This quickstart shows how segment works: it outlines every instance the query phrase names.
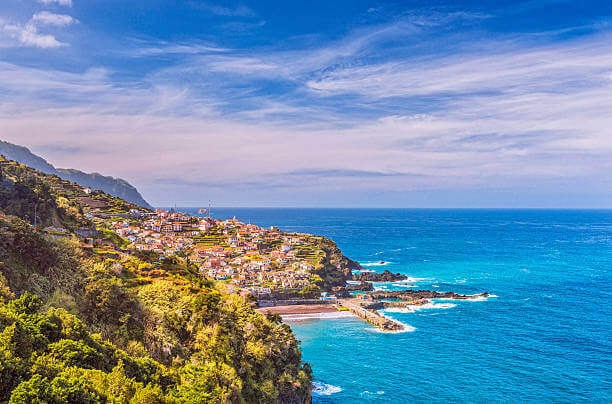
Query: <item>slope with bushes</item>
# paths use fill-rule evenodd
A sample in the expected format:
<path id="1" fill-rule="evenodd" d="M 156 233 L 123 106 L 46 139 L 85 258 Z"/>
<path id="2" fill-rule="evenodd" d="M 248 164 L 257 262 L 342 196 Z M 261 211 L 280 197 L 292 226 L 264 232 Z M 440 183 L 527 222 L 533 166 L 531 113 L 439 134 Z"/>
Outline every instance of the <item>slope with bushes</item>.
<path id="1" fill-rule="evenodd" d="M 248 301 L 225 290 L 224 286 L 202 277 L 196 267 L 183 258 L 173 257 L 162 261 L 124 251 L 108 258 L 81 247 L 83 241 L 71 231 L 92 224 L 84 213 L 94 208 L 114 212 L 127 212 L 133 205 L 104 194 L 83 196 L 83 189 L 77 185 L 6 160 L 0 160 L 0 363 L 0 401 L 25 402 L 202 402 L 309 402 L 312 385 L 309 365 L 302 362 L 298 344 L 289 327 L 274 316 L 265 316 L 254 311 Z M 33 204 L 41 211 L 41 225 L 67 229 L 60 233 L 33 227 L 28 216 Z"/>

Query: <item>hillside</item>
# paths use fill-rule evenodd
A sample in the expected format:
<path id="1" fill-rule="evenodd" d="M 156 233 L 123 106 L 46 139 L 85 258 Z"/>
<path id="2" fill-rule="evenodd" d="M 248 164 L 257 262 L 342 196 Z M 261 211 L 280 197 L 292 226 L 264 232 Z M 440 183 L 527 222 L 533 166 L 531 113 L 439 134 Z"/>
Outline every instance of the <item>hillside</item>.
<path id="1" fill-rule="evenodd" d="M 0 140 L 0 154 L 7 158 L 28 166 L 47 174 L 55 175 L 61 178 L 95 190 L 100 190 L 108 194 L 118 197 L 142 207 L 152 208 L 150 204 L 145 200 L 136 188 L 123 179 L 104 176 L 98 173 L 85 173 L 78 170 L 70 169 L 56 168 L 41 157 L 36 155 L 25 147 Z"/>
<path id="2" fill-rule="evenodd" d="M 131 402 L 135 403 L 194 402 L 261 402 L 301 403 L 310 401 L 311 373 L 309 366 L 302 362 L 298 344 L 289 327 L 276 316 L 264 316 L 254 311 L 250 302 L 228 291 L 224 283 L 203 278 L 197 267 L 187 259 L 178 256 L 163 258 L 124 250 L 122 238 L 104 229 L 113 218 L 129 218 L 137 206 L 100 192 L 88 194 L 83 187 L 8 160 L 0 159 L 0 381 L 0 402 Z M 91 247 L 87 241 L 90 235 L 77 236 L 87 228 L 98 244 L 108 246 L 106 251 Z M 31 224 L 34 205 L 40 215 L 36 229 Z"/>
<path id="3" fill-rule="evenodd" d="M 82 186 L 53 175 L 49 175 L 14 161 L 8 160 L 0 155 L 0 209 L 7 214 L 17 216 L 32 223 L 37 222 L 39 226 L 51 226 L 73 230 L 92 223 L 88 218 L 93 215 L 109 216 L 114 214 L 125 215 L 136 209 L 142 209 L 137 205 L 105 193 L 101 191 L 91 191 Z"/>

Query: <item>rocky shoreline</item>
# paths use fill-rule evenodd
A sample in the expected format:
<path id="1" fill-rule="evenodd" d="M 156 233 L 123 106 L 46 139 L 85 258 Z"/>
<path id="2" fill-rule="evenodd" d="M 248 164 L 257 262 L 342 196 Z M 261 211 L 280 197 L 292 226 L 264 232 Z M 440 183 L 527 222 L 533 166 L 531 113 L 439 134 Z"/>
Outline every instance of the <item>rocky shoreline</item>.
<path id="1" fill-rule="evenodd" d="M 371 272 L 363 272 L 353 275 L 352 277 L 354 281 L 369 282 L 393 282 L 402 281 L 408 279 L 408 276 L 398 273 L 393 273 L 387 270 L 381 273 Z"/>
<path id="2" fill-rule="evenodd" d="M 487 297 L 491 294 L 487 292 L 471 295 L 464 295 L 453 292 L 441 292 L 426 290 L 420 290 L 416 291 L 410 290 L 403 290 L 401 291 L 396 291 L 388 292 L 380 291 L 367 293 L 368 296 L 375 300 L 388 299 L 398 299 L 404 301 L 416 301 L 420 300 L 443 299 L 464 300 L 475 299 L 481 297 Z"/>
<path id="3" fill-rule="evenodd" d="M 348 259 L 337 250 L 333 256 L 328 255 L 328 263 L 334 266 L 342 275 L 327 287 L 328 292 L 322 294 L 320 298 L 309 298 L 277 299 L 267 302 L 260 299 L 258 311 L 265 314 L 278 314 L 286 316 L 313 316 L 318 317 L 341 311 L 349 311 L 358 317 L 384 331 L 405 331 L 408 327 L 400 322 L 386 316 L 378 311 L 387 308 L 405 308 L 409 310 L 414 310 L 414 306 L 421 306 L 431 303 L 433 299 L 466 300 L 490 297 L 488 292 L 470 295 L 466 295 L 453 292 L 441 292 L 429 290 L 418 290 L 376 291 L 373 283 L 382 283 L 401 282 L 410 278 L 402 273 L 393 273 L 388 270 L 380 273 L 372 272 L 362 272 L 362 267 L 357 263 Z M 353 275 L 353 270 L 360 271 Z"/>

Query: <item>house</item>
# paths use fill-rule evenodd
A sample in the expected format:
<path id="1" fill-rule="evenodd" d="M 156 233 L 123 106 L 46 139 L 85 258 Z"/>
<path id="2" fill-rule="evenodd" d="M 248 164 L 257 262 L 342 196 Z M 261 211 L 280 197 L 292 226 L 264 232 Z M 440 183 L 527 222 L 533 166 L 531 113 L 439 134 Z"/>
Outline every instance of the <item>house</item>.
<path id="1" fill-rule="evenodd" d="M 330 301 L 334 302 L 337 301 L 337 297 L 334 295 L 328 294 L 328 292 L 322 292 L 321 295 L 320 300 L 323 301 Z"/>

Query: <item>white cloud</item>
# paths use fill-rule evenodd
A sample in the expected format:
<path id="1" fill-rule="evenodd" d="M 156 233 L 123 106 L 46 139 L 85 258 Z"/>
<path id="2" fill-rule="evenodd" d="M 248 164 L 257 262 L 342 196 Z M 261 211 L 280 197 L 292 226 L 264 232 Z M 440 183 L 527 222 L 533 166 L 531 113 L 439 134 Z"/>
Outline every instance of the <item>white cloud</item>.
<path id="1" fill-rule="evenodd" d="M 57 39 L 55 35 L 47 33 L 40 33 L 40 27 L 56 27 L 60 28 L 68 26 L 78 21 L 68 15 L 51 13 L 52 12 L 42 11 L 35 13 L 27 23 L 23 25 L 19 24 L 10 24 L 0 20 L 0 30 L 22 46 L 35 47 L 44 49 L 61 47 L 67 45 Z"/>
<path id="2" fill-rule="evenodd" d="M 16 28 L 15 32 L 20 43 L 26 46 L 31 46 L 41 48 L 55 48 L 59 47 L 63 45 L 63 43 L 59 41 L 52 35 L 39 33 L 36 26 L 32 24 L 28 24 L 22 28 Z"/>
<path id="3" fill-rule="evenodd" d="M 53 4 L 57 4 L 61 6 L 63 6 L 72 7 L 73 3 L 72 0 L 38 0 L 39 3 L 46 5 Z"/>
<path id="4" fill-rule="evenodd" d="M 77 21 L 70 16 L 62 14 L 57 14 L 46 11 L 42 11 L 33 15 L 29 22 L 38 26 L 43 25 L 47 25 L 61 27 L 67 26 L 72 24 Z"/>

